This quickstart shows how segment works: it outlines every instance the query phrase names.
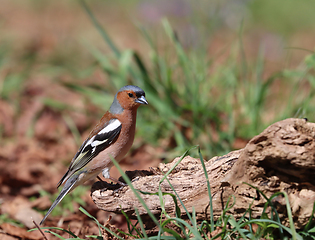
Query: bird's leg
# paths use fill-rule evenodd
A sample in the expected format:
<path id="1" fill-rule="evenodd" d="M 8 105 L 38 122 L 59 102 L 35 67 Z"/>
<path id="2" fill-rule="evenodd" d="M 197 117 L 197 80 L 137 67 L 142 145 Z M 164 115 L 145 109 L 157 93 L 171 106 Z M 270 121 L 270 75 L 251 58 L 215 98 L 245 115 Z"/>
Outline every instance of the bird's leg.
<path id="1" fill-rule="evenodd" d="M 101 180 L 99 181 L 104 182 L 104 180 L 103 180 L 98 176 L 97 175 L 98 180 Z"/>
<path id="2" fill-rule="evenodd" d="M 106 179 L 109 179 L 113 181 L 118 183 L 118 186 L 117 184 L 113 184 L 113 182 L 109 183 L 108 182 L 103 180 L 100 176 L 97 176 L 98 180 L 100 180 L 101 184 L 104 186 L 100 190 L 101 195 L 102 193 L 108 190 L 112 190 L 113 192 L 113 194 L 118 192 L 119 191 L 124 187 L 128 184 L 126 184 L 109 176 L 106 176 Z"/>
<path id="3" fill-rule="evenodd" d="M 109 179 L 121 185 L 122 186 L 126 186 L 129 185 L 125 183 L 118 180 L 114 178 L 109 176 L 108 179 Z"/>
<path id="4" fill-rule="evenodd" d="M 107 179 L 113 180 L 112 181 L 117 183 L 123 186 L 129 185 L 116 179 L 112 177 L 108 176 L 107 175 Z M 101 180 L 101 177 L 97 176 L 97 177 L 101 182 L 105 183 L 106 181 L 105 182 L 102 178 Z"/>
<path id="5" fill-rule="evenodd" d="M 116 179 L 111 177 L 109 173 L 110 169 L 108 168 L 104 168 L 102 172 L 102 174 L 104 178 L 112 180 L 112 181 L 117 183 L 121 185 L 122 186 L 126 186 L 127 184 L 120 181 Z"/>

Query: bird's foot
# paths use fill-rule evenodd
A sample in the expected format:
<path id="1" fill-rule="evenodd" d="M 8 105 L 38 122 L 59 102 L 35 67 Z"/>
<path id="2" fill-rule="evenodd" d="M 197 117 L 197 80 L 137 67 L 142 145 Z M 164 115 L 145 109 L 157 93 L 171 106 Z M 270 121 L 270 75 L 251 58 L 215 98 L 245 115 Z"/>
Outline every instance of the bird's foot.
<path id="1" fill-rule="evenodd" d="M 115 182 L 123 187 L 126 186 L 127 186 L 129 185 L 116 179 L 111 177 L 107 178 Z"/>

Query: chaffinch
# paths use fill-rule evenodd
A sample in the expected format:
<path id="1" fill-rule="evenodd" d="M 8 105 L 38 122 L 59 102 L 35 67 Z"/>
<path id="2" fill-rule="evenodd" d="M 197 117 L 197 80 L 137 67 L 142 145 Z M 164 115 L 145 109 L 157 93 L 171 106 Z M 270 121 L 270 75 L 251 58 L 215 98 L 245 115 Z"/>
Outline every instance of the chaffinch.
<path id="1" fill-rule="evenodd" d="M 111 160 L 111 157 L 118 161 L 119 161 L 124 157 L 131 147 L 133 143 L 135 134 L 136 116 L 138 107 L 142 104 L 149 104 L 145 98 L 145 93 L 140 87 L 129 85 L 121 88 L 116 94 L 112 104 L 109 109 L 90 133 L 88 137 L 83 143 L 71 162 L 68 170 L 59 182 L 57 187 L 64 183 L 65 184 L 62 190 L 44 217 L 40 224 L 42 224 L 51 212 L 64 197 L 68 193 L 76 187 L 82 184 L 89 179 L 97 177 L 102 171 L 103 178 L 110 178 L 109 171 L 113 164 Z"/>

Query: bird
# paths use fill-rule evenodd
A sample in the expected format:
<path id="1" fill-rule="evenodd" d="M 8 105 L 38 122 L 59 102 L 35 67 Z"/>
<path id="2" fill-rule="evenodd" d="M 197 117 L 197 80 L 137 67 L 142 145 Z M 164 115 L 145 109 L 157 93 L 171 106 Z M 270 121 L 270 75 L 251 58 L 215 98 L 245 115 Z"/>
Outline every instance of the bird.
<path id="1" fill-rule="evenodd" d="M 147 105 L 148 103 L 145 97 L 145 93 L 139 86 L 128 85 L 119 89 L 115 96 L 113 101 L 109 109 L 100 120 L 98 124 L 94 127 L 73 158 L 66 173 L 64 175 L 59 182 L 57 188 L 61 185 L 64 184 L 63 188 L 58 196 L 51 206 L 46 214 L 40 223 L 43 224 L 47 217 L 62 199 L 71 191 L 88 180 L 97 177 L 101 172 L 104 178 L 109 179 L 110 177 L 109 171 L 113 164 L 111 160 L 113 158 L 118 162 L 124 157 L 131 147 L 134 141 L 137 110 L 140 105 Z"/>

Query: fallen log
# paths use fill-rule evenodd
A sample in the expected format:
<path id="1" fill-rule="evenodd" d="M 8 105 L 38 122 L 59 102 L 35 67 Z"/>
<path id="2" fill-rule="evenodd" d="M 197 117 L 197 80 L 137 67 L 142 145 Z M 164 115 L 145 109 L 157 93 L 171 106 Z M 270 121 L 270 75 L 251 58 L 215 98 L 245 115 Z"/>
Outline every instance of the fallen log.
<path id="1" fill-rule="evenodd" d="M 287 192 L 295 224 L 298 228 L 304 226 L 311 215 L 315 197 L 315 123 L 308 122 L 304 119 L 287 119 L 271 125 L 260 134 L 249 141 L 245 148 L 231 152 L 223 156 L 214 157 L 205 163 L 211 187 L 213 210 L 215 219 L 219 217 L 230 195 L 235 195 L 235 204 L 229 211 L 236 218 L 242 216 L 251 203 L 251 216 L 254 218 L 261 215 L 266 200 L 255 189 L 244 183 L 244 182 L 256 187 L 268 197 L 277 192 Z M 187 156 L 181 161 L 169 175 L 168 179 L 190 213 L 194 207 L 198 220 L 209 219 L 209 197 L 206 178 L 200 160 Z M 145 219 L 149 216 L 128 185 L 116 191 L 114 185 L 97 182 L 93 185 L 91 196 L 97 207 L 103 210 L 119 214 L 122 210 L 133 219 L 135 215 L 135 206 L 139 211 L 140 215 Z M 158 192 L 159 182 L 165 173 L 175 165 L 180 158 L 176 158 L 171 163 L 165 164 L 161 163 L 158 167 L 149 171 L 139 171 L 127 172 L 135 189 L 152 193 Z M 286 203 L 283 196 L 279 196 L 271 200 L 276 207 L 283 224 L 288 225 L 288 220 L 286 210 Z M 141 194 L 151 212 L 157 215 L 161 213 L 160 201 L 158 196 Z M 174 213 L 175 207 L 172 196 L 164 196 L 165 210 L 170 214 Z M 163 192 L 174 193 L 167 181 L 163 181 L 160 187 Z M 182 206 L 180 206 L 184 215 Z"/>

